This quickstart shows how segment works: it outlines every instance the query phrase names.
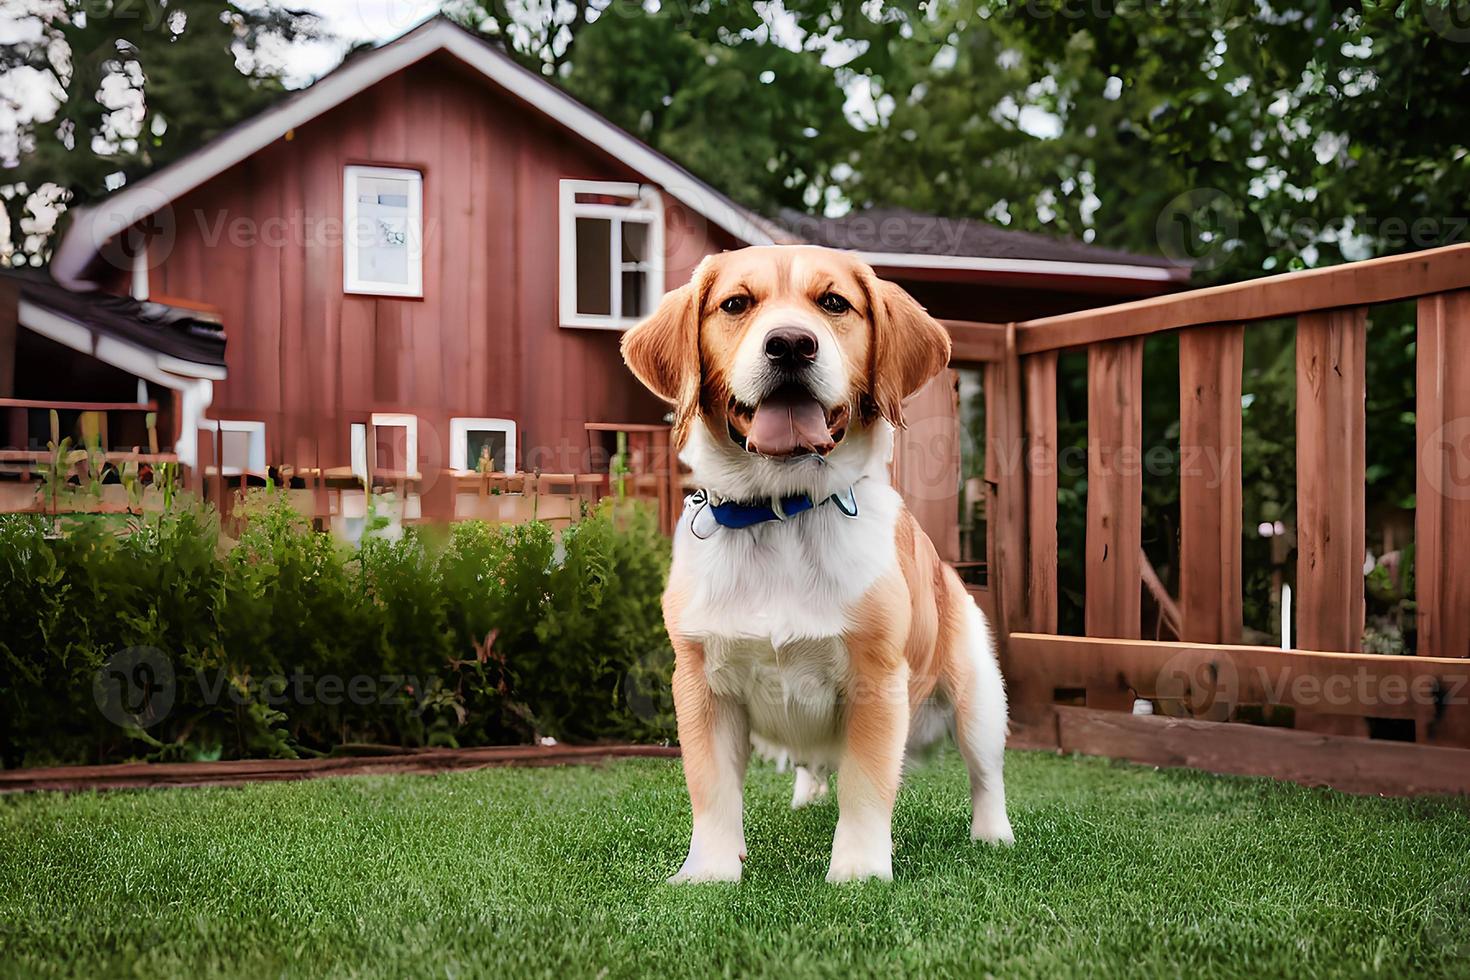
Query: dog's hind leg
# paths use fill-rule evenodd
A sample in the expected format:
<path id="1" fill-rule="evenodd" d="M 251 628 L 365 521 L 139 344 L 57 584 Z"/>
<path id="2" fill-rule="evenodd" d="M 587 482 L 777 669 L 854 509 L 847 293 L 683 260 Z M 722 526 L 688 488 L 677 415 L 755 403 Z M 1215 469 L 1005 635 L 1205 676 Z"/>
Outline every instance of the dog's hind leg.
<path id="1" fill-rule="evenodd" d="M 1004 687 L 989 628 L 979 610 L 966 596 L 961 607 L 964 619 L 962 632 L 945 678 L 946 693 L 954 705 L 956 742 L 969 771 L 972 794 L 971 839 L 1004 845 L 1013 844 L 1014 836 L 1006 811 L 1003 776 L 1004 750 L 1007 728 L 1007 711 Z"/>
<path id="2" fill-rule="evenodd" d="M 827 770 L 820 766 L 796 766 L 795 771 L 795 781 L 791 806 L 793 810 L 802 808 L 826 797 L 829 791 Z"/>

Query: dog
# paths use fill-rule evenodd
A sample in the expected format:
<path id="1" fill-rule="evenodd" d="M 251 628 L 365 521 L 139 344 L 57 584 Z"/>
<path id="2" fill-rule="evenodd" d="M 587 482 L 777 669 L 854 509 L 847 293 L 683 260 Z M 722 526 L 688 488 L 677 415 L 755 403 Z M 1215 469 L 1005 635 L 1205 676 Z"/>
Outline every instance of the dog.
<path id="1" fill-rule="evenodd" d="M 687 859 L 669 882 L 739 881 L 744 860 L 743 785 L 751 745 L 798 764 L 793 808 L 825 796 L 829 771 L 836 770 L 838 814 L 827 881 L 892 880 L 892 814 L 906 755 L 952 730 L 969 772 L 972 798 L 971 839 L 1009 845 L 1014 837 L 1006 812 L 1002 770 L 1008 711 L 992 635 L 986 619 L 892 488 L 888 468 L 905 400 L 948 366 L 949 335 L 909 294 L 849 254 L 811 246 L 764 246 L 711 255 L 622 340 L 622 355 L 635 377 L 673 407 L 673 439 L 697 486 L 680 516 L 662 611 L 676 656 L 672 687 L 693 824 Z"/>

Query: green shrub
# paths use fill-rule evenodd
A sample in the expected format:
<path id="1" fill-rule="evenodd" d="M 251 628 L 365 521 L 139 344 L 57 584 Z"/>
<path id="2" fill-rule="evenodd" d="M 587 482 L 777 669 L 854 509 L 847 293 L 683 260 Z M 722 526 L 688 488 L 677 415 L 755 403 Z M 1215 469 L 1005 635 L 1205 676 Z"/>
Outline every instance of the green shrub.
<path id="1" fill-rule="evenodd" d="M 660 619 L 659 596 L 668 569 L 668 546 L 649 511 L 611 501 L 559 535 L 542 523 L 496 526 L 469 521 L 447 531 L 409 529 L 396 540 L 372 533 L 355 549 L 314 531 L 278 494 L 262 493 L 247 503 L 244 529 L 236 542 L 224 540 L 213 512 L 197 505 L 125 523 L 87 517 L 62 523 L 31 516 L 0 516 L 0 728 L 5 766 L 142 757 L 172 759 L 297 755 L 362 750 L 363 743 L 411 746 L 497 744 L 547 736 L 569 741 L 669 739 L 675 730 L 667 688 L 673 657 Z M 119 651 L 140 647 L 160 650 L 176 673 L 172 710 L 145 731 L 108 721 L 94 699 L 93 680 Z"/>

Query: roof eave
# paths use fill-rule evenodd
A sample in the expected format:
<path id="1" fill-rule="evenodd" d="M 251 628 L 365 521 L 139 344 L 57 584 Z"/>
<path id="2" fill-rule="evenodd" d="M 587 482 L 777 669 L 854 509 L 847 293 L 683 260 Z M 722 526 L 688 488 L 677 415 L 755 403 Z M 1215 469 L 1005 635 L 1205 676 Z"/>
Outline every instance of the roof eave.
<path id="1" fill-rule="evenodd" d="M 1189 283 L 1191 269 L 1187 266 L 1154 266 L 988 257 L 857 251 L 856 255 L 875 269 L 920 278 L 967 282 L 1058 287 L 1076 291 L 1123 292 L 1135 291 L 1164 292 L 1183 287 Z"/>

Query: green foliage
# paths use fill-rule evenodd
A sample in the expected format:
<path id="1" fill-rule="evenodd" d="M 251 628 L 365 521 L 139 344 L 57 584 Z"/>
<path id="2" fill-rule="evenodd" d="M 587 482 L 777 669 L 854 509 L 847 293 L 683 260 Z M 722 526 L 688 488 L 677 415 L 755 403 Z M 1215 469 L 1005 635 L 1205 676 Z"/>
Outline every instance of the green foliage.
<path id="1" fill-rule="evenodd" d="M 130 180 L 168 163 L 270 104 L 285 93 L 275 67 L 256 54 L 276 44 L 313 35 L 314 17 L 274 5 L 237 4 L 228 0 L 66 0 L 60 3 L 26 5 L 28 17 L 15 12 L 18 29 L 0 47 L 0 73 L 18 76 L 22 69 L 38 73 L 59 99 L 55 112 L 18 127 L 20 159 L 10 166 L 0 202 L 10 213 L 9 225 L 33 233 L 21 248 L 38 258 L 44 253 L 46 235 L 30 226 L 39 212 L 28 199 L 37 194 L 49 204 L 85 203 L 105 194 L 109 176 L 120 173 Z M 136 95 L 142 117 L 133 117 L 130 107 Z"/>
<path id="2" fill-rule="evenodd" d="M 470 0 L 445 7 L 471 28 L 509 39 L 508 49 L 530 68 L 552 78 L 588 105 L 739 201 L 753 207 L 813 209 L 834 193 L 863 134 L 843 108 L 851 90 L 876 82 L 913 51 L 904 47 L 922 16 L 919 2 L 867 5 L 791 0 L 778 6 L 747 0 L 653 4 L 616 0 L 606 6 L 580 2 L 534 6 L 508 4 L 502 0 Z"/>
<path id="3" fill-rule="evenodd" d="M 66 520 L 58 532 L 49 518 L 0 516 L 0 711 L 5 765 L 142 757 L 176 759 L 314 754 L 369 744 L 430 745 L 491 744 L 548 736 L 575 741 L 670 738 L 674 730 L 666 690 L 673 657 L 662 624 L 659 599 L 668 565 L 668 545 L 648 512 L 625 502 L 606 506 L 558 536 L 544 523 L 503 526 L 464 522 L 443 533 L 412 528 L 396 539 L 371 534 L 355 550 L 311 529 L 280 494 L 260 493 L 247 503 L 244 531 L 235 543 L 222 539 L 212 511 L 188 507 L 115 526 L 99 520 Z M 173 708 L 146 732 L 109 723 L 94 701 L 93 678 L 121 650 L 158 649 L 175 673 Z"/>

